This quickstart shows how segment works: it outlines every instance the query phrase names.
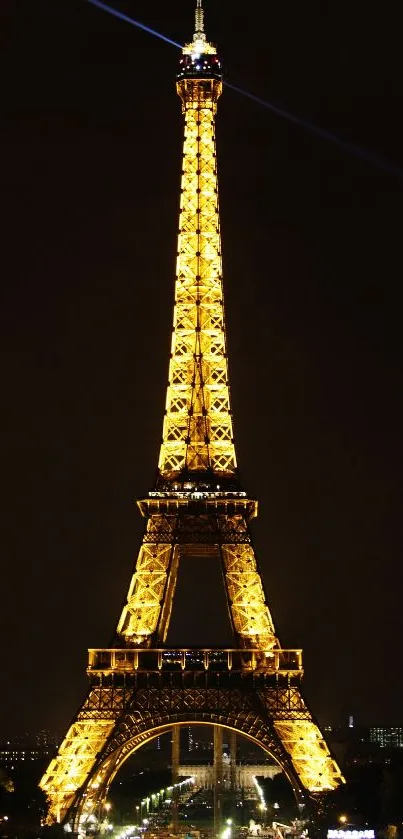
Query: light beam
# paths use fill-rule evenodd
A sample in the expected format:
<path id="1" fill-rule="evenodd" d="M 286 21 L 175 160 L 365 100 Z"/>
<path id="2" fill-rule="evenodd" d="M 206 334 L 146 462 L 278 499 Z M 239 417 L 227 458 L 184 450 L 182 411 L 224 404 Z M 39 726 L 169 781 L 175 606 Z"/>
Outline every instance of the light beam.
<path id="1" fill-rule="evenodd" d="M 344 140 L 331 132 L 286 110 L 280 108 L 270 102 L 250 92 L 232 84 L 224 79 L 223 84 L 228 88 L 241 95 L 270 110 L 278 116 L 292 123 L 300 126 L 321 139 L 331 143 L 346 152 L 369 163 L 382 170 L 403 180 L 403 170 L 396 165 L 385 160 L 367 149 Z M 182 45 L 153 29 L 115 9 L 100 0 L 88 0 L 89 3 L 118 18 L 164 41 L 177 48 L 182 49 Z"/>
<path id="2" fill-rule="evenodd" d="M 330 142 L 347 152 L 368 162 L 403 180 L 403 170 L 397 166 L 382 159 L 370 151 L 342 139 L 331 132 L 274 105 L 274 104 L 228 82 L 223 82 L 225 86 L 267 108 L 277 115 L 293 123 L 301 126 L 314 135 L 320 138 Z"/>
<path id="3" fill-rule="evenodd" d="M 113 8 L 99 0 L 88 0 L 89 3 L 126 22 L 131 24 L 162 40 L 177 48 L 182 49 L 182 45 L 136 20 Z"/>

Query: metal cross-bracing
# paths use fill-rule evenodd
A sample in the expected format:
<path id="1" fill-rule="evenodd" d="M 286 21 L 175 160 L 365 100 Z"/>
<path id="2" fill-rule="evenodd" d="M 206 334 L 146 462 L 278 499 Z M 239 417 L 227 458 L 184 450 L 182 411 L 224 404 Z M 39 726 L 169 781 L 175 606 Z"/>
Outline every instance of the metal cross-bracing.
<path id="1" fill-rule="evenodd" d="M 225 727 L 251 739 L 275 759 L 289 779 L 300 804 L 306 791 L 314 796 L 334 789 L 344 780 L 301 694 L 302 650 L 282 650 L 276 634 L 251 537 L 250 523 L 257 514 L 257 501 L 241 489 L 237 472 L 229 392 L 223 297 L 214 123 L 218 98 L 222 89 L 221 66 L 214 46 L 206 41 L 201 0 L 197 0 L 196 27 L 193 43 L 184 46 L 176 85 L 183 104 L 185 128 L 174 318 L 166 406 L 156 485 L 138 504 L 146 528 L 112 647 L 89 650 L 88 672 L 91 689 L 40 783 L 49 801 L 49 821 L 69 821 L 74 830 L 82 817 L 98 810 L 115 775 L 128 755 L 152 738 L 179 725 L 194 723 Z M 166 645 L 179 565 L 189 557 L 215 557 L 221 567 L 233 640 L 231 648 L 170 649 Z"/>

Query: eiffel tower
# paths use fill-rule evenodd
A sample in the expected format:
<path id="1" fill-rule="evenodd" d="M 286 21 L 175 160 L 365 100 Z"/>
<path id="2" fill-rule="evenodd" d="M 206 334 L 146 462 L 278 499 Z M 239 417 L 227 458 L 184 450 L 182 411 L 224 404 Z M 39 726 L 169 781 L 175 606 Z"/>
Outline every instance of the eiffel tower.
<path id="1" fill-rule="evenodd" d="M 291 783 L 299 805 L 336 787 L 344 780 L 301 693 L 302 650 L 282 650 L 276 635 L 250 535 L 250 522 L 257 514 L 257 502 L 240 487 L 234 443 L 230 402 L 224 314 L 215 141 L 215 117 L 222 86 L 222 68 L 216 49 L 206 38 L 201 0 L 197 0 L 194 38 L 182 50 L 176 84 L 184 116 L 184 143 L 173 330 L 162 440 L 154 489 L 137 502 L 146 528 L 112 648 L 88 650 L 89 692 L 40 783 L 49 800 L 49 821 L 68 822 L 75 828 L 91 814 L 99 813 L 112 780 L 127 757 L 152 738 L 172 730 L 177 744 L 180 725 L 213 724 L 217 743 L 223 727 L 252 740 L 278 763 Z M 221 565 L 233 638 L 232 648 L 168 648 L 166 643 L 180 559 L 188 557 L 214 557 Z"/>

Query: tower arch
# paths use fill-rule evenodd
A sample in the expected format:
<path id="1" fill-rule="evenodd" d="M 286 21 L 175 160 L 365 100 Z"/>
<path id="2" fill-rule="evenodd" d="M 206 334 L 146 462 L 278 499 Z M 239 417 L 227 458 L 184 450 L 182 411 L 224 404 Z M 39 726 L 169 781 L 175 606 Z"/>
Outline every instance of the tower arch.
<path id="1" fill-rule="evenodd" d="M 127 739 L 118 745 L 113 738 L 108 746 L 111 750 L 93 770 L 82 789 L 78 793 L 73 806 L 75 827 L 77 828 L 82 818 L 101 811 L 102 805 L 106 800 L 111 785 L 126 761 L 137 751 L 157 737 L 172 732 L 173 728 L 199 725 L 208 727 L 217 726 L 225 730 L 234 732 L 260 748 L 280 767 L 290 784 L 297 804 L 305 806 L 307 802 L 307 796 L 286 753 L 282 754 L 278 743 L 274 743 L 269 736 L 260 739 L 254 732 L 259 721 L 250 719 L 236 724 L 231 713 L 226 720 L 224 714 L 211 714 L 211 719 L 207 720 L 204 713 L 191 715 L 185 712 L 166 716 L 165 722 L 161 718 L 152 728 L 146 729 L 146 724 L 143 720 L 140 725 L 133 717 L 125 722 Z"/>

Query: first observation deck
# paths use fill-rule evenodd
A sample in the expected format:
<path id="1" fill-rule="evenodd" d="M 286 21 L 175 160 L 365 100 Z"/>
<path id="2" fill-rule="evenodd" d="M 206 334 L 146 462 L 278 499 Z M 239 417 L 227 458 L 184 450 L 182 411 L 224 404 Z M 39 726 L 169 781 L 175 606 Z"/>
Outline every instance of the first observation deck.
<path id="1" fill-rule="evenodd" d="M 177 648 L 173 649 L 159 648 L 111 648 L 109 649 L 90 649 L 87 671 L 88 675 L 97 675 L 126 674 L 162 672 L 167 673 L 203 672 L 274 675 L 296 677 L 303 675 L 302 656 L 302 649 L 281 649 L 277 648 L 268 650 L 231 648 L 214 649 L 210 648 Z"/>

